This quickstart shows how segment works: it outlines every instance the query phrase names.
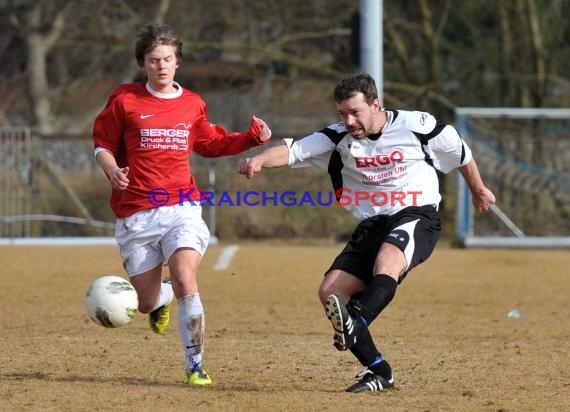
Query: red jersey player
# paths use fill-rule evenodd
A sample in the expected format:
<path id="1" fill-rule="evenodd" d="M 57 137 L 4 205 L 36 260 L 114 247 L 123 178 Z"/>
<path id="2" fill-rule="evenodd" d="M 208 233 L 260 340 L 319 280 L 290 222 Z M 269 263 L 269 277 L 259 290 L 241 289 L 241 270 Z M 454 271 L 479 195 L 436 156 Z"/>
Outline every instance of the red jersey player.
<path id="1" fill-rule="evenodd" d="M 200 195 L 191 172 L 189 157 L 192 151 L 206 157 L 233 155 L 269 141 L 271 133 L 264 121 L 253 117 L 248 131 L 229 133 L 222 128 L 209 122 L 205 103 L 198 95 L 187 90 L 173 80 L 182 58 L 182 42 L 169 25 L 148 24 L 140 31 L 135 48 L 137 62 L 148 79 L 146 83 L 121 85 L 114 90 L 105 107 L 95 120 L 93 129 L 94 151 L 97 161 L 110 180 L 112 191 L 110 205 L 117 218 L 115 234 L 125 269 L 138 294 L 140 312 L 149 314 L 150 328 L 157 333 L 164 333 L 170 319 L 170 303 L 175 295 L 179 304 L 179 328 L 186 357 L 185 371 L 190 385 L 208 385 L 212 381 L 202 366 L 205 320 L 197 283 L 197 271 L 209 239 L 209 232 L 201 216 Z M 169 265 L 170 277 L 161 282 L 163 262 Z"/>

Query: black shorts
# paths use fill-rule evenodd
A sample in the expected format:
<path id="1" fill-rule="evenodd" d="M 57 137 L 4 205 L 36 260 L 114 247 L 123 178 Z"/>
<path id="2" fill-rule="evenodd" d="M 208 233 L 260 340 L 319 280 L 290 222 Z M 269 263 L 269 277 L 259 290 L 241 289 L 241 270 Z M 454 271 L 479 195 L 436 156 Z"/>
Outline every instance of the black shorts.
<path id="1" fill-rule="evenodd" d="M 342 251 L 336 258 L 327 272 L 337 269 L 347 272 L 361 279 L 367 284 L 371 282 L 374 275 L 373 268 L 380 246 L 386 241 L 399 247 L 406 256 L 408 266 L 404 274 L 399 278 L 400 283 L 410 270 L 426 260 L 432 253 L 439 238 L 441 230 L 441 219 L 435 207 L 431 206 L 410 206 L 390 216 L 386 215 L 377 215 L 361 221 L 354 231 L 351 239 Z"/>

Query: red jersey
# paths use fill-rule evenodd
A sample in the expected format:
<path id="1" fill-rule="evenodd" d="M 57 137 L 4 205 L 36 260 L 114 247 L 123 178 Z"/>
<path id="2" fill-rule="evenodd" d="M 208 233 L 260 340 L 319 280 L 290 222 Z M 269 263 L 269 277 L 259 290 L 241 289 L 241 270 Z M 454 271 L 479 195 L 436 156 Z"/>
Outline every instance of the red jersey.
<path id="1" fill-rule="evenodd" d="M 143 83 L 121 84 L 111 95 L 105 107 L 95 120 L 93 130 L 93 139 L 96 150 L 105 149 L 113 154 L 119 167 L 129 167 L 129 185 L 124 191 L 112 190 L 110 205 L 117 218 L 124 218 L 139 211 L 156 207 L 149 199 L 149 191 L 156 189 L 166 190 L 163 195 L 169 199 L 164 205 L 178 204 L 182 198 L 197 201 L 201 197 L 191 172 L 189 157 L 193 150 L 200 155 L 206 157 L 214 157 L 237 154 L 262 143 L 253 135 L 247 132 L 239 132 L 229 133 L 222 128 L 209 122 L 205 103 L 200 96 L 185 89 L 178 85 L 179 91 L 173 94 L 158 93 Z"/>

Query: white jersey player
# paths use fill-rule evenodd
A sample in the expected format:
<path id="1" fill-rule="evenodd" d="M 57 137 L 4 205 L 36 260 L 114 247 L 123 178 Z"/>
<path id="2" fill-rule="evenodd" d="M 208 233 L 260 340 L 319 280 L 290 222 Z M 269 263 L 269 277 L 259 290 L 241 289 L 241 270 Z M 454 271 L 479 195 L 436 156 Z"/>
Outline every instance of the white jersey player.
<path id="1" fill-rule="evenodd" d="M 348 392 L 378 391 L 393 388 L 394 380 L 391 367 L 375 346 L 368 327 L 394 297 L 397 286 L 413 268 L 426 260 L 435 248 L 441 229 L 438 207 L 441 198 L 436 170 L 446 173 L 457 168 L 470 188 L 475 209 L 479 212 L 487 211 L 495 201 L 493 193 L 484 185 L 470 150 L 453 126 L 438 122 L 431 114 L 417 111 L 389 110 L 381 108 L 373 78 L 367 74 L 354 74 L 340 81 L 335 88 L 334 96 L 341 121 L 296 141 L 285 138 L 285 144 L 271 148 L 240 163 L 239 172 L 250 178 L 265 168 L 285 166 L 298 167 L 315 166 L 326 170 L 330 175 L 338 203 L 360 219 L 351 239 L 327 271 L 319 289 L 319 296 L 334 330 L 334 346 L 340 350 L 350 350 L 366 369 L 357 376 L 358 382 L 346 388 Z"/>

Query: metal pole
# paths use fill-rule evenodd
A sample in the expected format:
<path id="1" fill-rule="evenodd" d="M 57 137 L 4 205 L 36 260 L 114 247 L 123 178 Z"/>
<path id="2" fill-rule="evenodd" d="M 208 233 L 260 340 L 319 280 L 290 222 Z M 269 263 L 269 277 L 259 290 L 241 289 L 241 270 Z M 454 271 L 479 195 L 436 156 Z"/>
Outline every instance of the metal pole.
<path id="1" fill-rule="evenodd" d="M 379 98 L 382 104 L 383 98 L 383 0 L 361 0 L 360 7 L 360 66 L 362 71 L 368 73 L 374 77 L 377 86 Z"/>

